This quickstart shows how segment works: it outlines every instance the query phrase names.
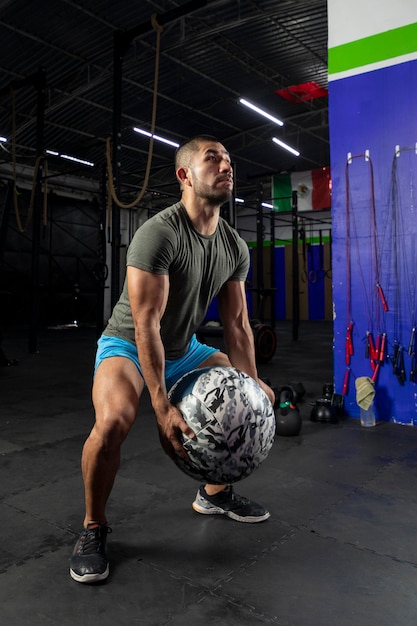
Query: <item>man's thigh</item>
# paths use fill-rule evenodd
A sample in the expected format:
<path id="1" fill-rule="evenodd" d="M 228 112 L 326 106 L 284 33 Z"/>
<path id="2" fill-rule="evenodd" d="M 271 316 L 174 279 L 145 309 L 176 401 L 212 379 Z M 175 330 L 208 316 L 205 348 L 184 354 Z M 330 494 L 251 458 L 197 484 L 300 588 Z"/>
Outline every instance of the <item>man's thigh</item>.
<path id="1" fill-rule="evenodd" d="M 125 427 L 130 428 L 134 421 L 138 410 L 139 399 L 144 387 L 144 381 L 133 361 L 126 357 L 114 356 L 102 360 L 96 370 L 93 384 L 92 397 L 96 413 L 96 421 L 123 422 Z"/>

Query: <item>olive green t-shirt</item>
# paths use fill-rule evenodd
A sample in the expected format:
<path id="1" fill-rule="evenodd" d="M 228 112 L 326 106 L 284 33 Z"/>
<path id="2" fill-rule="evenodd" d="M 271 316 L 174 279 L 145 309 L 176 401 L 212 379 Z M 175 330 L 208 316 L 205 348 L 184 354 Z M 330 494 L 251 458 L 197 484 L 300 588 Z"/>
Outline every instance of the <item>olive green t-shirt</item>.
<path id="1" fill-rule="evenodd" d="M 214 235 L 208 236 L 202 235 L 195 230 L 183 205 L 179 202 L 152 217 L 138 228 L 128 248 L 126 262 L 128 266 L 133 266 L 146 271 L 169 276 L 169 294 L 166 309 L 161 320 L 161 337 L 165 348 L 166 358 L 170 360 L 179 358 L 186 352 L 190 339 L 204 320 L 208 307 L 223 285 L 229 280 L 242 281 L 246 280 L 249 267 L 249 253 L 247 245 L 237 232 L 221 217 Z M 133 321 L 129 302 L 126 276 L 121 296 L 114 309 L 104 334 L 119 337 L 135 343 Z"/>

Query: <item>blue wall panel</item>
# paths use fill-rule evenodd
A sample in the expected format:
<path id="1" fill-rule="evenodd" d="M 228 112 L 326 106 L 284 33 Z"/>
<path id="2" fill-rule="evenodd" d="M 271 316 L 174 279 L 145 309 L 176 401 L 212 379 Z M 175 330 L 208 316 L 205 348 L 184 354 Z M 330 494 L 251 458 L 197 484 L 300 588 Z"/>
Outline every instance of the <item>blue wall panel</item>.
<path id="1" fill-rule="evenodd" d="M 329 83 L 330 139 L 331 143 L 333 247 L 332 254 L 335 313 L 335 385 L 338 392 L 342 391 L 347 368 L 345 360 L 346 332 L 351 310 L 354 353 L 351 358 L 348 390 L 345 400 L 347 414 L 358 416 L 354 381 L 357 376 L 372 376 L 374 371 L 366 352 L 366 331 L 373 333 L 374 340 L 380 331 L 387 334 L 387 357 L 381 365 L 375 384 L 378 419 L 397 421 L 406 424 L 417 424 L 417 384 L 409 379 L 413 361 L 407 352 L 416 301 L 417 271 L 416 251 L 417 219 L 417 155 L 414 149 L 417 139 L 417 62 L 413 61 Z M 402 385 L 393 370 L 394 345 L 397 341 L 406 348 L 403 353 L 407 379 Z M 384 312 L 375 282 L 378 277 L 390 310 Z M 397 171 L 397 195 L 393 194 L 393 163 Z M 351 307 L 348 302 L 349 286 L 348 264 L 351 272 Z M 347 166 L 348 153 L 359 156 Z M 395 146 L 401 147 L 400 157 L 395 159 Z M 372 207 L 375 207 L 376 231 L 372 219 Z M 365 159 L 365 150 L 369 150 L 370 160 Z M 348 226 L 350 237 L 346 237 Z M 374 178 L 371 186 L 371 172 Z"/>

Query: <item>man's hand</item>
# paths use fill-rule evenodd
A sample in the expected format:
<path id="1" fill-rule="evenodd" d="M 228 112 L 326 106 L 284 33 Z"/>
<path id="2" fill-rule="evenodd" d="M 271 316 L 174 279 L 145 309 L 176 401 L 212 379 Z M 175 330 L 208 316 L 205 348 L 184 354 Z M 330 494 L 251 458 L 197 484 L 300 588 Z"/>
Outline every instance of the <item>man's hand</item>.
<path id="1" fill-rule="evenodd" d="M 268 385 L 261 379 L 258 378 L 257 381 L 268 397 L 272 405 L 273 406 L 274 406 L 275 400 L 275 394 L 272 388 Z"/>
<path id="2" fill-rule="evenodd" d="M 195 433 L 187 424 L 183 418 L 181 412 L 173 405 L 167 401 L 165 405 L 157 409 L 154 408 L 157 420 L 157 424 L 161 445 L 166 454 L 174 461 L 176 454 L 183 458 L 186 462 L 190 460 L 183 446 L 182 441 L 181 434 L 189 438 L 195 438 Z"/>

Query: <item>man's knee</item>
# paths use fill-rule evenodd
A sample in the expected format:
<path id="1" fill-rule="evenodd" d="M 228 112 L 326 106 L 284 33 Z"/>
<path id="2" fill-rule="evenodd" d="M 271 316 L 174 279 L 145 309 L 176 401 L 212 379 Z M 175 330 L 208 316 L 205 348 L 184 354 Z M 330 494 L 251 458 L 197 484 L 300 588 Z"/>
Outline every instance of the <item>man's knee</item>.
<path id="1" fill-rule="evenodd" d="M 128 415 L 126 414 L 120 413 L 106 416 L 102 414 L 96 416 L 96 422 L 90 434 L 90 438 L 94 440 L 104 452 L 119 448 L 126 438 L 133 424 L 135 416 L 132 414 Z"/>

